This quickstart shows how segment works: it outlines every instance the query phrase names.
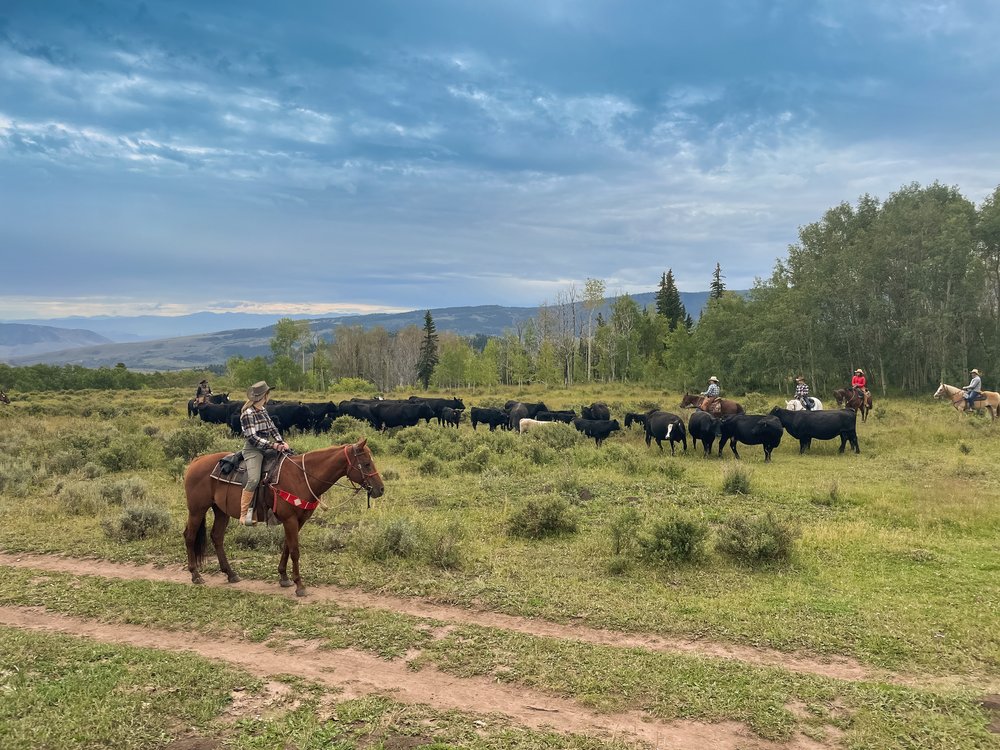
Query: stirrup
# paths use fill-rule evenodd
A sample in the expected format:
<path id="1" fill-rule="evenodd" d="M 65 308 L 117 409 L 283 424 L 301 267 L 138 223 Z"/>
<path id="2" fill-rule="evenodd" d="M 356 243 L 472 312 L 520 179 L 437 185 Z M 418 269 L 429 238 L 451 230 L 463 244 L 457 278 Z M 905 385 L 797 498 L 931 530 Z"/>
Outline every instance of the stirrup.
<path id="1" fill-rule="evenodd" d="M 256 525 L 256 522 L 253 517 L 254 512 L 252 506 L 247 512 L 243 519 L 241 519 L 241 523 L 245 526 L 251 527 Z"/>

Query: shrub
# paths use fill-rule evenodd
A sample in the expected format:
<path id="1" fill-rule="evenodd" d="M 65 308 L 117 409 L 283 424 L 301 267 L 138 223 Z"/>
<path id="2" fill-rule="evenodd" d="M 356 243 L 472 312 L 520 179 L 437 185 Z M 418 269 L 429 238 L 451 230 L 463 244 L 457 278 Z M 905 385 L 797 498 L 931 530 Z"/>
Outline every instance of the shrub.
<path id="1" fill-rule="evenodd" d="M 724 523 L 719 533 L 717 549 L 725 555 L 748 564 L 755 564 L 788 559 L 792 554 L 795 540 L 800 534 L 799 530 L 790 524 L 776 518 L 773 513 L 769 512 L 763 515 L 749 517 L 742 514 L 731 515 Z"/>
<path id="2" fill-rule="evenodd" d="M 82 453 L 74 450 L 62 450 L 54 454 L 49 460 L 49 467 L 53 472 L 61 474 L 66 473 L 81 468 L 84 464 L 86 459 Z"/>
<path id="3" fill-rule="evenodd" d="M 686 514 L 677 513 L 654 521 L 648 532 L 639 537 L 642 558 L 655 563 L 674 561 L 693 562 L 703 557 L 704 544 L 709 534 L 708 524 L 702 519 Z"/>
<path id="4" fill-rule="evenodd" d="M 171 526 L 171 519 L 169 513 L 164 509 L 157 506 L 135 506 L 125 509 L 121 515 L 114 519 L 105 519 L 101 525 L 107 537 L 120 542 L 131 542 L 153 537 L 169 530 Z"/>
<path id="5" fill-rule="evenodd" d="M 38 484 L 38 478 L 32 465 L 23 459 L 13 460 L 4 458 L 0 465 L 0 494 L 17 496 L 27 493 Z"/>
<path id="6" fill-rule="evenodd" d="M 447 474 L 446 467 L 442 461 L 435 456 L 427 456 L 418 466 L 418 472 L 423 476 L 439 476 Z"/>
<path id="7" fill-rule="evenodd" d="M 97 462 L 109 471 L 115 472 L 128 471 L 146 468 L 152 464 L 147 450 L 149 438 L 137 435 L 114 437 L 98 450 L 95 456 Z"/>
<path id="8" fill-rule="evenodd" d="M 528 437 L 533 440 L 552 449 L 559 451 L 567 449 L 576 444 L 578 440 L 578 431 L 570 425 L 561 424 L 557 424 L 552 426 L 537 428 L 528 433 Z"/>
<path id="9" fill-rule="evenodd" d="M 431 530 L 429 534 L 428 560 L 432 564 L 444 570 L 456 570 L 462 568 L 463 558 L 463 549 L 462 544 L 466 536 L 466 530 L 458 520 L 450 520 L 442 526 Z"/>
<path id="10" fill-rule="evenodd" d="M 70 515 L 96 515 L 107 507 L 107 503 L 97 485 L 90 482 L 78 482 L 65 487 L 59 495 L 60 506 Z"/>
<path id="11" fill-rule="evenodd" d="M 89 479 L 93 479 L 102 476 L 106 473 L 106 469 L 102 466 L 93 462 L 87 462 L 82 468 L 82 474 Z"/>
<path id="12" fill-rule="evenodd" d="M 608 528 L 611 544 L 612 556 L 627 556 L 634 552 L 638 544 L 639 531 L 641 526 L 642 520 L 641 516 L 636 508 L 632 506 L 626 506 L 612 520 Z"/>
<path id="13" fill-rule="evenodd" d="M 362 557 L 383 562 L 391 557 L 413 558 L 418 556 L 426 540 L 426 530 L 418 523 L 406 518 L 400 518 L 361 526 L 351 538 L 351 545 Z"/>
<path id="14" fill-rule="evenodd" d="M 145 500 L 147 493 L 147 485 L 140 477 L 128 477 L 111 481 L 105 481 L 100 487 L 100 492 L 108 503 L 114 505 L 124 505 L 133 504 Z"/>
<path id="15" fill-rule="evenodd" d="M 735 464 L 726 467 L 723 471 L 723 479 L 722 488 L 723 492 L 730 494 L 749 495 L 751 490 L 750 485 L 751 471 L 740 465 Z"/>
<path id="16" fill-rule="evenodd" d="M 261 527 L 261 525 L 249 528 L 237 523 L 237 528 L 231 539 L 235 546 L 248 550 L 281 552 L 284 540 L 284 531 L 282 526 L 278 525 Z"/>
<path id="17" fill-rule="evenodd" d="M 165 455 L 169 458 L 178 458 L 189 461 L 197 456 L 208 452 L 214 441 L 215 435 L 213 429 L 205 423 L 183 427 L 169 434 L 165 440 L 163 447 Z"/>
<path id="18" fill-rule="evenodd" d="M 464 473 L 482 473 L 488 466 L 491 454 L 489 448 L 485 445 L 479 445 L 460 460 L 459 465 L 459 470 Z"/>
<path id="19" fill-rule="evenodd" d="M 622 556 L 613 556 L 608 562 L 607 567 L 608 573 L 615 576 L 627 573 L 631 568 L 631 561 L 629 558 Z"/>
<path id="20" fill-rule="evenodd" d="M 532 538 L 540 538 L 553 535 L 576 532 L 577 520 L 568 503 L 560 497 L 546 496 L 547 497 L 530 499 L 512 513 L 507 522 L 508 533 L 513 536 Z"/>

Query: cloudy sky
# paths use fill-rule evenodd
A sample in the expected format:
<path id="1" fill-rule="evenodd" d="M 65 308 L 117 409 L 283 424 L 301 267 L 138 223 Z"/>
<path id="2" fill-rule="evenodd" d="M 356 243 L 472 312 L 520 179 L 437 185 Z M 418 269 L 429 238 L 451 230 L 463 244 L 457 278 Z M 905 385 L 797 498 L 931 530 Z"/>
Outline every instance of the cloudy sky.
<path id="1" fill-rule="evenodd" d="M 1000 4 L 992 0 L 771 0 L 648 0 L 367 0 L 363 3 L 172 0 L 160 3 L 119 0 L 3 0 L 0 11 L 0 319 L 209 310 L 337 313 L 484 304 L 535 305 L 590 277 L 604 279 L 609 291 L 651 291 L 669 266 L 686 292 L 706 289 L 717 260 L 731 288 L 744 288 L 771 269 L 804 225 L 832 206 L 869 192 L 881 198 L 909 182 L 950 184 L 979 204 L 1000 182 Z"/>

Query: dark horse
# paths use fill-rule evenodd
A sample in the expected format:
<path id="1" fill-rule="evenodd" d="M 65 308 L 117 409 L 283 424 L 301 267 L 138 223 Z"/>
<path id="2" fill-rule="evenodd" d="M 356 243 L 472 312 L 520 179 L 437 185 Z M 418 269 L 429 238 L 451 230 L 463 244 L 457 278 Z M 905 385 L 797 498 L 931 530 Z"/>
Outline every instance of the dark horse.
<path id="1" fill-rule="evenodd" d="M 295 583 L 297 596 L 304 596 L 306 592 L 299 571 L 299 531 L 310 517 L 321 496 L 345 475 L 357 488 L 366 490 L 370 498 L 379 498 L 384 492 L 384 484 L 374 464 L 366 439 L 362 438 L 357 443 L 333 446 L 289 457 L 282 464 L 278 488 L 314 506 L 310 509 L 300 508 L 283 499 L 277 499 L 274 508 L 276 518 L 283 524 L 285 537 L 278 569 L 280 586 L 288 587 Z M 230 583 L 240 582 L 240 578 L 229 564 L 222 544 L 230 518 L 239 518 L 240 487 L 211 478 L 212 471 L 225 452 L 198 456 L 188 465 L 184 480 L 189 516 L 184 532 L 189 568 L 194 584 L 205 583 L 198 570 L 206 553 L 206 513 L 211 508 L 214 514 L 211 536 L 218 558 L 221 571 L 226 574 Z M 286 573 L 289 556 L 293 565 L 293 580 L 289 580 Z M 262 491 L 273 497 L 269 487 L 262 487 Z"/>
<path id="2" fill-rule="evenodd" d="M 10 404 L 10 402 L 9 398 L 5 392 L 1 390 L 0 391 L 0 402 L 1 402 L 5 404 Z"/>
<path id="3" fill-rule="evenodd" d="M 719 416 L 744 414 L 746 410 L 737 402 L 732 400 L 719 398 L 711 410 L 712 415 Z M 680 404 L 680 408 L 694 408 L 703 409 L 703 405 L 707 398 L 697 394 L 691 394 L 685 393 Z"/>
<path id="4" fill-rule="evenodd" d="M 854 387 L 833 390 L 839 408 L 850 408 L 860 413 L 863 422 L 866 421 L 868 412 L 872 409 L 872 400 L 870 392 L 864 397 L 860 396 Z"/>

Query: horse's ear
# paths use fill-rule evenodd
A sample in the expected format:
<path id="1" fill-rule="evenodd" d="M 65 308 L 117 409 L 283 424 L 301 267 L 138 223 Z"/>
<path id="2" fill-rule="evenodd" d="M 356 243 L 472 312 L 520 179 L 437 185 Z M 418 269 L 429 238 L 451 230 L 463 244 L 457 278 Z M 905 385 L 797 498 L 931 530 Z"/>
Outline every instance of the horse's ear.
<path id="1" fill-rule="evenodd" d="M 365 447 L 367 441 L 367 437 L 363 437 L 357 442 L 357 447 L 361 448 Z"/>

